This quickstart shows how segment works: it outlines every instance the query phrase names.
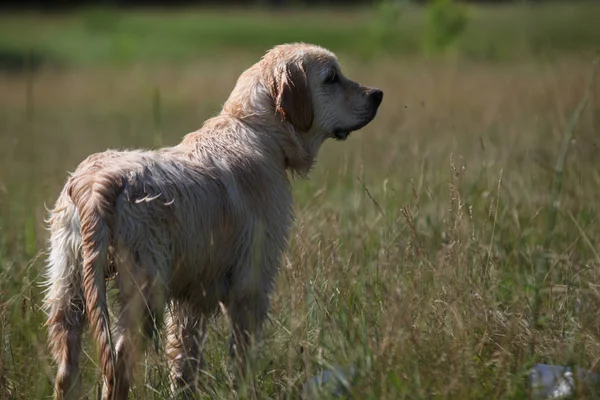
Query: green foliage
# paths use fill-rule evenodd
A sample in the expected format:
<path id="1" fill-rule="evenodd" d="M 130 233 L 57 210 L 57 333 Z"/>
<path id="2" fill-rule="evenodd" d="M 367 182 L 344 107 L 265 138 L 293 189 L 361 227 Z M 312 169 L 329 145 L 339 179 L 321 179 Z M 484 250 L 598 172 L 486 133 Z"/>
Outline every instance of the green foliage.
<path id="1" fill-rule="evenodd" d="M 53 15 L 50 23 L 37 14 L 0 15 L 0 65 L 20 63 L 33 50 L 43 64 L 50 63 L 78 66 L 147 63 L 182 63 L 216 56 L 224 50 L 258 55 L 276 43 L 295 41 L 313 42 L 352 56 L 362 56 L 367 59 L 382 55 L 410 55 L 426 52 L 438 52 L 452 46 L 462 58 L 502 61 L 595 49 L 600 41 L 600 29 L 596 29 L 600 14 L 600 5 L 596 2 L 579 2 L 575 5 L 552 3 L 530 7 L 520 4 L 491 7 L 470 5 L 468 15 L 462 5 L 448 0 L 438 0 L 425 7 L 416 6 L 405 0 L 380 0 L 373 9 L 310 12 L 303 10 L 281 14 L 261 10 L 229 11 L 194 9 L 183 11 L 149 11 L 137 12 L 106 8 L 92 8 L 66 15 Z"/>
<path id="2" fill-rule="evenodd" d="M 397 33 L 397 28 L 401 21 L 402 15 L 410 0 L 380 0 L 375 7 L 375 16 L 373 24 L 374 41 L 374 45 L 382 49 L 390 49 L 390 45 L 396 41 L 394 37 Z"/>
<path id="3" fill-rule="evenodd" d="M 426 52 L 436 52 L 443 51 L 456 42 L 465 29 L 468 21 L 466 10 L 463 6 L 458 4 L 453 0 L 432 0 L 427 7 L 427 22 L 425 27 L 424 44 Z"/>
<path id="4" fill-rule="evenodd" d="M 81 12 L 81 16 L 84 27 L 91 32 L 106 33 L 114 32 L 119 28 L 120 16 L 118 11 L 107 7 L 97 6 L 88 8 Z"/>

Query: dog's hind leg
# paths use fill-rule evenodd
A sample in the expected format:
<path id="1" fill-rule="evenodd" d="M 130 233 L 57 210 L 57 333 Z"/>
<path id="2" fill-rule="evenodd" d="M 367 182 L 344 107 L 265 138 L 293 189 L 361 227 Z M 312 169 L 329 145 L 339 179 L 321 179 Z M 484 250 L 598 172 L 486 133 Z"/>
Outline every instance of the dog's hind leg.
<path id="1" fill-rule="evenodd" d="M 202 355 L 206 339 L 206 317 L 202 315 L 190 304 L 173 302 L 169 308 L 167 316 L 166 351 L 169 365 L 171 382 L 171 389 L 174 395 L 192 399 L 197 389 L 198 376 L 203 363 Z"/>
<path id="2" fill-rule="evenodd" d="M 50 218 L 50 251 L 46 276 L 48 287 L 45 299 L 45 307 L 48 313 L 47 323 L 49 343 L 52 355 L 58 367 L 55 382 L 54 395 L 55 399 L 75 399 L 80 397 L 79 357 L 81 350 L 81 337 L 85 321 L 85 305 L 81 283 L 81 236 L 79 218 L 73 204 L 64 199 L 58 203 Z"/>
<path id="3" fill-rule="evenodd" d="M 162 324 L 163 312 L 165 305 L 165 288 L 164 283 L 157 273 L 158 269 L 155 261 L 150 258 L 147 252 L 139 251 L 125 251 L 121 249 L 117 252 L 116 269 L 118 273 L 117 280 L 121 310 L 117 325 L 118 330 L 115 350 L 116 354 L 115 381 L 116 399 L 126 399 L 133 380 L 135 365 L 147 341 L 158 333 Z M 146 257 L 139 256 L 146 253 Z"/>

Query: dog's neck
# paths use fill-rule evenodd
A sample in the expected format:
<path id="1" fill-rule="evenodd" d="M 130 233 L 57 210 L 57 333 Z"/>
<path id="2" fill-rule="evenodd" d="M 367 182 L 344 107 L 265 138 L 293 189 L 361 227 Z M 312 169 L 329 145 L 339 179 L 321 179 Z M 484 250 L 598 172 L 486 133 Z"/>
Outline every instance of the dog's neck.
<path id="1" fill-rule="evenodd" d="M 291 123 L 282 119 L 281 115 L 275 111 L 275 102 L 261 77 L 259 65 L 255 64 L 241 75 L 233 91 L 224 105 L 221 115 L 225 115 L 239 120 L 261 134 L 260 141 L 272 151 L 278 151 L 283 160 L 283 165 L 294 174 L 304 177 L 312 169 L 319 149 L 325 138 L 325 135 L 320 135 L 313 132 L 301 133 Z M 308 137 L 313 138 L 309 141 L 304 139 Z"/>

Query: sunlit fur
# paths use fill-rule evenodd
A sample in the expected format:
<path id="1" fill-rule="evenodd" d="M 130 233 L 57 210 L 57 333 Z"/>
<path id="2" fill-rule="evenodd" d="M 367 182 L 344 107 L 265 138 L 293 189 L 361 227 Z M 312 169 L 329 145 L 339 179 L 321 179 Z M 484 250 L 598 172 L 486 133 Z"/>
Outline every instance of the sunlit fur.
<path id="1" fill-rule="evenodd" d="M 173 391 L 194 392 L 201 362 L 207 317 L 223 306 L 232 322 L 231 354 L 243 365 L 250 337 L 258 334 L 269 309 L 269 299 L 292 221 L 292 198 L 288 173 L 305 176 L 311 168 L 321 144 L 328 138 L 345 139 L 350 132 L 364 126 L 374 118 L 382 96 L 380 91 L 364 87 L 343 77 L 334 54 L 322 48 L 306 44 L 290 44 L 274 47 L 257 63 L 243 73 L 219 115 L 205 122 L 199 131 L 188 133 L 177 146 L 148 151 L 108 151 L 90 156 L 71 174 L 50 215 L 50 252 L 47 269 L 48 291 L 45 301 L 52 354 L 58 367 L 55 385 L 55 398 L 78 398 L 81 394 L 78 366 L 84 322 L 89 322 L 97 348 L 104 381 L 103 398 L 126 399 L 131 384 L 132 370 L 144 339 L 166 320 L 166 352 L 170 367 Z M 106 300 L 105 278 L 115 274 L 122 306 L 113 339 L 110 328 Z M 327 80 L 334 73 L 335 83 Z"/>

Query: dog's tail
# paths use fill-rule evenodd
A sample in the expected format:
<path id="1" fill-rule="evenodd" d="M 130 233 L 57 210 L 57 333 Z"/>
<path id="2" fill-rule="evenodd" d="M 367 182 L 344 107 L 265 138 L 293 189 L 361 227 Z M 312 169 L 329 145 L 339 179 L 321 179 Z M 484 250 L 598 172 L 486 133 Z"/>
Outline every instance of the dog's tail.
<path id="1" fill-rule="evenodd" d="M 110 399 L 115 392 L 115 359 L 112 344 L 106 296 L 105 277 L 108 273 L 108 249 L 110 244 L 111 226 L 114 216 L 114 204 L 122 188 L 122 181 L 105 170 L 97 173 L 83 174 L 72 179 L 68 189 L 68 193 L 78 210 L 81 225 L 82 285 L 87 315 L 96 344 L 104 379 L 105 392 Z"/>
<path id="2" fill-rule="evenodd" d="M 81 350 L 81 337 L 85 320 L 85 306 L 81 282 L 81 232 L 79 218 L 74 204 L 63 191 L 59 197 L 55 207 L 50 213 L 50 217 L 47 221 L 50 231 L 49 254 L 46 273 L 47 291 L 44 301 L 44 305 L 48 315 L 46 325 L 48 329 L 48 336 L 50 349 L 58 368 L 55 384 L 55 398 L 79 398 L 79 357 Z"/>

